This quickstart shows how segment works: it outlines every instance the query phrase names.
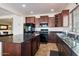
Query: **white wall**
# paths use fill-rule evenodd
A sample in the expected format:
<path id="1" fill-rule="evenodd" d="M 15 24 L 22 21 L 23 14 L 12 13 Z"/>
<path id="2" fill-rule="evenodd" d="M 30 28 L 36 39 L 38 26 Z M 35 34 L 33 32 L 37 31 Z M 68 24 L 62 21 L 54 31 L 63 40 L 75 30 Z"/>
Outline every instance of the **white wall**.
<path id="1" fill-rule="evenodd" d="M 0 56 L 2 56 L 2 42 L 0 42 Z"/>
<path id="2" fill-rule="evenodd" d="M 14 15 L 13 18 L 13 41 L 16 42 L 23 42 L 23 26 L 24 20 L 23 22 L 24 18 L 25 17 L 19 16 Z"/>

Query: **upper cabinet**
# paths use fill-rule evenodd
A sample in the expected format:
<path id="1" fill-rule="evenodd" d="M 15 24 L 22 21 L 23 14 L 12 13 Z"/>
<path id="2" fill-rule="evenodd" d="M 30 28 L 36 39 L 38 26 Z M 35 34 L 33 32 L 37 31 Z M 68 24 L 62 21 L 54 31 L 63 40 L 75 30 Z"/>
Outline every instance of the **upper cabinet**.
<path id="1" fill-rule="evenodd" d="M 69 10 L 64 10 L 60 13 L 55 15 L 55 27 L 63 27 L 68 26 L 69 22 Z"/>
<path id="2" fill-rule="evenodd" d="M 60 14 L 56 14 L 55 17 L 55 27 L 62 27 L 63 25 L 62 13 L 58 13 Z"/>
<path id="3" fill-rule="evenodd" d="M 40 26 L 40 18 L 35 18 L 35 26 L 38 27 Z"/>
<path id="4" fill-rule="evenodd" d="M 69 25 L 69 10 L 63 10 L 62 13 L 63 25 L 64 27 Z"/>
<path id="5" fill-rule="evenodd" d="M 35 17 L 26 17 L 26 23 L 31 23 L 35 24 Z"/>
<path id="6" fill-rule="evenodd" d="M 49 17 L 48 26 L 51 27 L 55 27 L 55 17 Z"/>
<path id="7" fill-rule="evenodd" d="M 40 18 L 30 17 L 26 17 L 26 23 L 31 23 L 35 24 L 36 27 L 40 27 L 40 24 L 43 23 L 48 23 L 48 26 L 51 27 L 64 27 L 69 25 L 69 10 L 62 10 L 62 12 L 57 14 L 53 17 L 44 16 L 40 16 Z"/>
<path id="8" fill-rule="evenodd" d="M 47 16 L 40 16 L 40 23 L 44 22 L 47 23 L 49 19 L 49 17 Z"/>

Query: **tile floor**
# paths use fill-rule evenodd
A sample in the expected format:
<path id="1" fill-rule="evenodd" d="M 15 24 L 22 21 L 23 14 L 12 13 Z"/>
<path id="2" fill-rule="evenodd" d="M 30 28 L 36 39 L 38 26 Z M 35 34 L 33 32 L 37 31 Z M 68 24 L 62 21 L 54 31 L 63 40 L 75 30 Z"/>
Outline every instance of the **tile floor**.
<path id="1" fill-rule="evenodd" d="M 36 54 L 34 55 L 37 56 L 50 56 L 50 51 L 58 51 L 58 49 L 56 45 L 56 43 L 50 43 L 44 44 L 46 43 L 41 43 L 39 48 Z"/>

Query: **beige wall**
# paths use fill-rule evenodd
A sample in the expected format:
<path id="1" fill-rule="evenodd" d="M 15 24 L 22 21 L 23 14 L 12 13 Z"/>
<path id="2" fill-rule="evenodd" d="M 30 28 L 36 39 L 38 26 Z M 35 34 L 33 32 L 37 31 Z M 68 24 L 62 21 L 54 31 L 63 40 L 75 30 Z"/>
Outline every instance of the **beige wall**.
<path id="1" fill-rule="evenodd" d="M 13 29 L 12 31 L 13 23 L 8 21 L 4 21 L 3 19 L 0 19 L 0 24 L 3 24 L 8 25 L 8 30 L 0 30 L 1 33 L 5 32 L 12 33 Z M 7 20 L 9 19 L 4 19 Z M 11 27 L 10 28 L 10 26 L 11 26 Z"/>
<path id="2" fill-rule="evenodd" d="M 12 30 L 12 22 L 10 22 L 0 21 L 0 24 L 8 25 L 8 30 Z M 10 28 L 10 26 L 11 26 L 11 27 Z"/>

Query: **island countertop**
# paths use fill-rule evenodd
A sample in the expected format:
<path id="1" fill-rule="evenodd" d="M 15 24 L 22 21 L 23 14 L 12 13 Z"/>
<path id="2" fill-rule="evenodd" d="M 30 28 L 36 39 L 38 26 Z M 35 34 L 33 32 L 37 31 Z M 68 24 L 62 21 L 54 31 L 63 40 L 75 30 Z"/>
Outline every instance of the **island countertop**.
<path id="1" fill-rule="evenodd" d="M 5 36 L 13 36 L 13 34 L 0 34 L 0 37 Z"/>

